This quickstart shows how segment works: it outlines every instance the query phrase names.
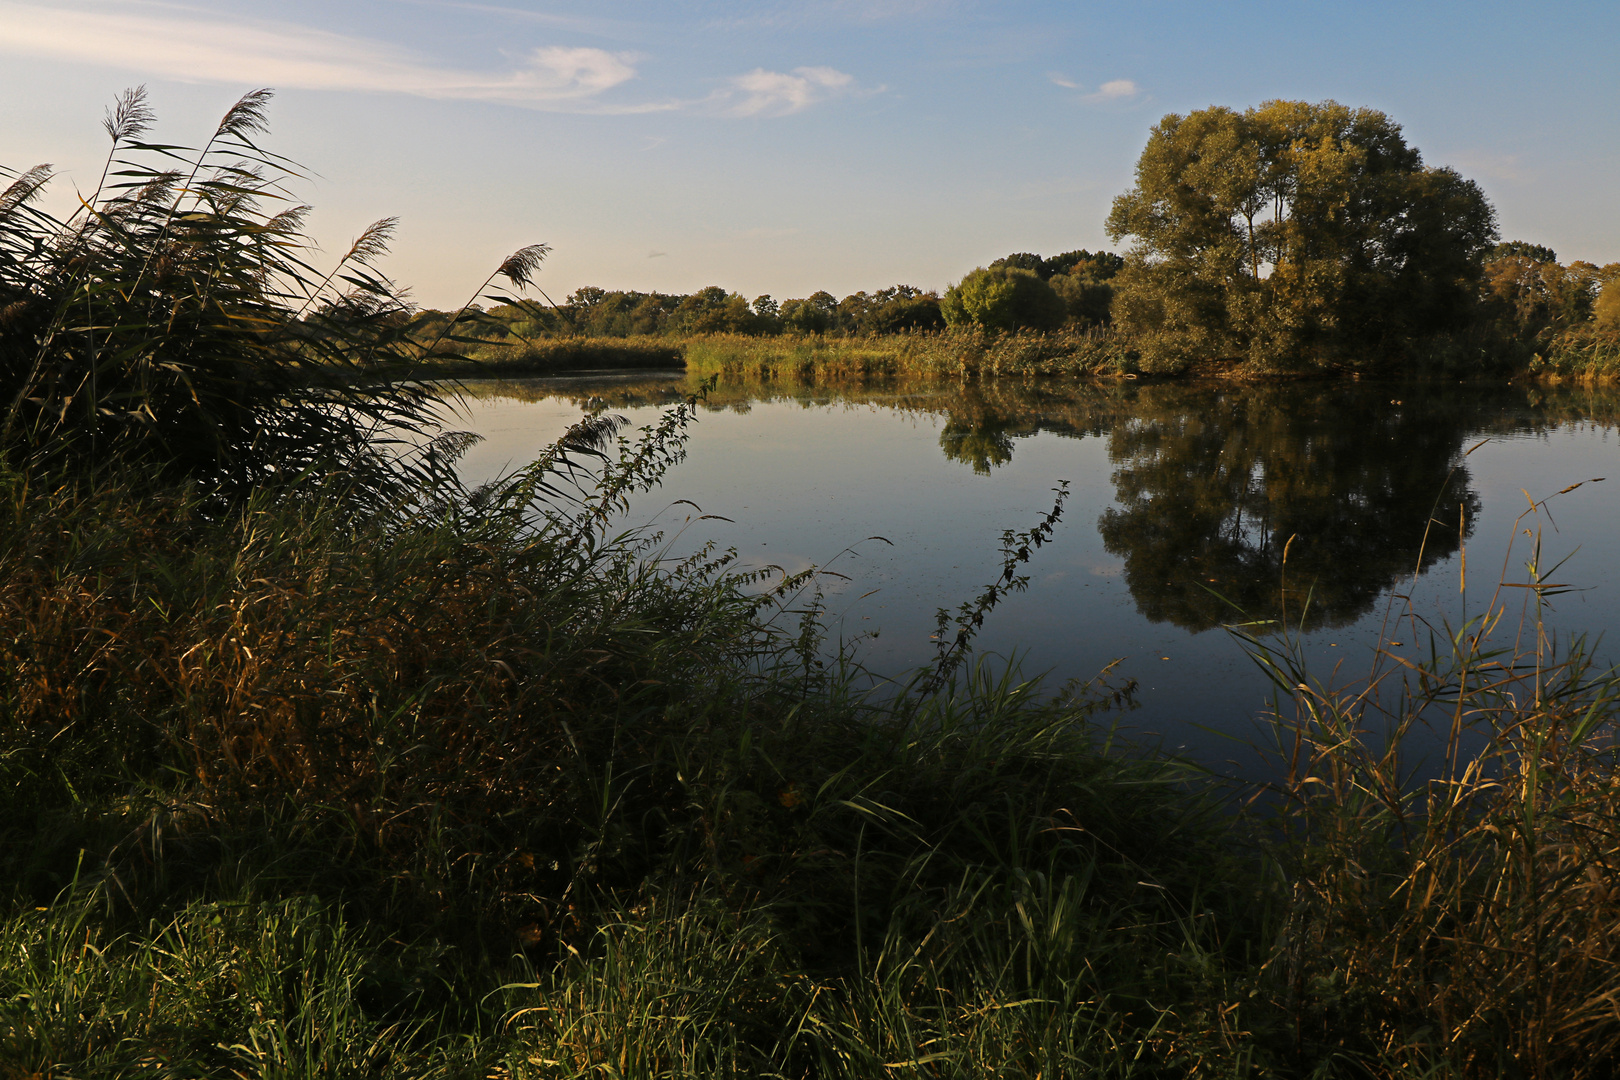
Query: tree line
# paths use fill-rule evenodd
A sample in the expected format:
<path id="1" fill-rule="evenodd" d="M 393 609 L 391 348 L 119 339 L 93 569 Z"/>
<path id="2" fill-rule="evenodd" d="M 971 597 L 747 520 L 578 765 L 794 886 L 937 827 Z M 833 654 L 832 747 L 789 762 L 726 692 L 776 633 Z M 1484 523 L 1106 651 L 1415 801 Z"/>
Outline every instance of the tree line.
<path id="1" fill-rule="evenodd" d="M 956 325 L 973 325 L 992 330 L 1054 330 L 1068 323 L 1084 327 L 1105 325 L 1111 320 L 1112 278 L 1124 264 L 1123 258 L 1110 252 L 1077 250 L 1046 258 L 1032 253 L 1015 253 L 974 271 L 944 294 L 904 283 L 838 298 L 823 289 L 807 297 L 778 300 L 767 294 L 750 299 L 715 284 L 685 295 L 583 286 L 567 296 L 564 303 L 545 307 L 510 304 L 491 307 L 476 332 L 486 336 L 524 338 L 559 334 L 620 338 L 657 335 L 734 334 L 761 336 L 796 334 L 860 336 L 937 331 Z M 442 336 L 453 313 L 425 309 L 417 313 L 413 333 L 423 340 Z"/>
<path id="2" fill-rule="evenodd" d="M 1620 264 L 1560 263 L 1551 248 L 1523 241 L 1501 242 L 1494 209 L 1478 185 L 1449 168 L 1428 165 L 1391 118 L 1379 111 L 1326 102 L 1271 101 L 1242 112 L 1219 106 L 1161 119 L 1137 162 L 1134 186 L 1114 200 L 1105 230 L 1124 252 L 1074 250 L 1050 257 L 1020 251 L 969 272 L 942 294 L 903 284 L 837 298 L 827 291 L 780 301 L 709 286 L 688 295 L 581 287 L 558 306 L 496 308 L 480 332 L 489 335 L 683 336 L 704 334 L 864 336 L 966 327 L 1001 333 L 1107 328 L 1119 336 L 1143 372 L 1171 372 L 1210 362 L 1240 365 L 1254 373 L 1373 368 L 1383 363 L 1456 366 L 1486 357 L 1522 363 L 1551 349 L 1620 344 Z M 420 312 L 418 334 L 438 334 L 449 315 Z"/>

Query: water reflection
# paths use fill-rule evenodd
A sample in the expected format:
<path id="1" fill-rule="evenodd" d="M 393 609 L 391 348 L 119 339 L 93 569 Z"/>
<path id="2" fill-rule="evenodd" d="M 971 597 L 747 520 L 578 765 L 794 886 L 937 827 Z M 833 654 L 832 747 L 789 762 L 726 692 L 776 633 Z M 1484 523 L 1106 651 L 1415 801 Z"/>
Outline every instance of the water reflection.
<path id="1" fill-rule="evenodd" d="M 1118 505 L 1104 511 L 1097 524 L 1107 550 L 1124 558 L 1127 583 L 1142 615 L 1195 631 L 1234 621 L 1238 608 L 1252 618 L 1285 619 L 1312 628 L 1344 626 L 1366 614 L 1388 586 L 1455 553 L 1480 508 L 1462 452 L 1473 415 L 1417 389 L 1392 402 L 1386 389 L 1339 388 L 1311 393 L 1294 388 L 1242 387 L 1197 396 L 1170 387 L 1145 397 L 1133 417 L 1108 435 Z"/>
<path id="2" fill-rule="evenodd" d="M 1390 587 L 1458 551 L 1480 509 L 1465 456 L 1469 440 L 1484 434 L 1543 430 L 1573 420 L 1612 424 L 1616 398 L 1612 391 L 1380 384 L 1215 385 L 1005 381 L 979 384 L 946 383 L 825 386 L 743 382 L 719 385 L 710 392 L 708 409 L 743 412 L 759 401 L 796 402 L 806 407 L 874 405 L 942 420 L 938 441 L 944 456 L 987 478 L 1012 461 L 1019 441 L 1040 434 L 1105 440 L 1115 501 L 1096 521 L 1105 550 L 1120 559 L 1132 600 L 1145 619 L 1197 632 L 1245 618 L 1283 619 L 1311 630 L 1344 626 L 1365 616 Z M 484 392 L 507 397 L 569 397 L 583 404 L 629 407 L 674 401 L 694 387 L 686 381 L 640 377 L 586 386 L 521 382 L 483 384 Z"/>

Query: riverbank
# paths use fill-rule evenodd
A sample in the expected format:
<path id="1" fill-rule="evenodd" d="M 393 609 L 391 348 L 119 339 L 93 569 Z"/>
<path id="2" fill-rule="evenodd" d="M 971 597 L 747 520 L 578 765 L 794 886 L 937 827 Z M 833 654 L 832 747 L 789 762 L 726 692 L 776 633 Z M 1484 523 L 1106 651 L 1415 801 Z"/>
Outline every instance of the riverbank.
<path id="1" fill-rule="evenodd" d="M 409 368 L 413 378 L 466 378 L 561 374 L 588 370 L 681 369 L 699 378 L 714 375 L 758 381 L 778 380 L 843 382 L 873 379 L 974 379 L 1059 377 L 1172 380 L 1197 379 L 1261 382 L 1302 378 L 1400 377 L 1462 377 L 1499 381 L 1593 384 L 1620 381 L 1620 336 L 1598 332 L 1567 333 L 1549 341 L 1492 350 L 1476 345 L 1453 344 L 1413 370 L 1373 366 L 1365 370 L 1324 370 L 1306 373 L 1255 372 L 1238 363 L 1204 362 L 1172 371 L 1142 372 L 1127 338 L 1105 329 L 1069 329 L 1051 333 L 984 334 L 972 329 L 862 336 L 708 334 L 683 337 L 583 337 L 539 338 L 525 345 L 483 344 L 456 356 L 428 356 Z"/>
<path id="2" fill-rule="evenodd" d="M 1617 989 L 1609 929 L 1620 916 L 1611 731 L 1620 685 L 1576 656 L 1504 655 L 1478 633 L 1442 643 L 1424 672 L 1369 712 L 1359 687 L 1323 687 L 1274 641 L 1249 645 L 1297 695 L 1276 724 L 1277 787 L 1262 797 L 1120 741 L 1110 719 L 1127 687 L 1044 688 L 950 650 L 903 685 L 865 694 L 819 636 L 812 579 L 753 583 L 726 578 L 724 562 L 649 563 L 641 536 L 622 532 L 612 508 L 678 457 L 695 413 L 680 405 L 586 480 L 565 461 L 590 459 L 581 442 L 553 448 L 511 485 L 474 495 L 447 474 L 406 501 L 363 505 L 334 485 L 261 496 L 224 515 L 182 490 L 5 480 L 0 558 L 0 767 L 5 768 L 0 1032 L 24 1075 L 116 1075 L 160 1066 L 180 1074 L 446 1076 L 1076 1076 L 1426 1074 L 1568 1076 L 1612 1064 L 1620 1028 L 1602 1005 Z M 1440 706 L 1455 707 L 1466 731 L 1443 788 L 1408 787 L 1398 734 Z M 942 637 L 951 643 L 996 613 L 987 592 Z M 1037 552 L 1028 534 L 1011 537 L 1001 587 Z"/>

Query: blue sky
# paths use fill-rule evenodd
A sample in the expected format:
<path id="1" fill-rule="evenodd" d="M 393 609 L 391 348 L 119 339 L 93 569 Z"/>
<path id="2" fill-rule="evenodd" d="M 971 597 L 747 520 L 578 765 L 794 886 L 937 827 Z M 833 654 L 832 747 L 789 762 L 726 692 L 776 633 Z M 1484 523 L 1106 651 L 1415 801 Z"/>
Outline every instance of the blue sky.
<path id="1" fill-rule="evenodd" d="M 378 216 L 402 218 L 388 271 L 430 306 L 457 304 L 511 249 L 540 240 L 554 246 L 540 283 L 556 299 L 582 284 L 685 292 L 709 284 L 786 299 L 824 288 L 838 295 L 903 282 L 939 289 L 1000 254 L 1107 246 L 1102 226 L 1111 199 L 1126 188 L 1150 126 L 1166 113 L 1283 98 L 1339 101 L 1389 112 L 1430 163 L 1451 165 L 1479 182 L 1497 207 L 1504 237 L 1548 244 L 1565 260 L 1620 261 L 1620 2 L 1191 3 L 1168 0 L 994 4 L 960 0 L 800 0 L 794 3 L 379 0 L 278 1 L 0 0 L 0 163 L 14 169 L 51 161 L 63 171 L 56 198 L 95 178 L 104 152 L 101 112 L 124 87 L 145 83 L 159 116 L 156 138 L 198 142 L 243 90 L 275 87 L 270 145 L 315 173 L 299 195 L 315 206 L 311 230 L 334 252 Z"/>

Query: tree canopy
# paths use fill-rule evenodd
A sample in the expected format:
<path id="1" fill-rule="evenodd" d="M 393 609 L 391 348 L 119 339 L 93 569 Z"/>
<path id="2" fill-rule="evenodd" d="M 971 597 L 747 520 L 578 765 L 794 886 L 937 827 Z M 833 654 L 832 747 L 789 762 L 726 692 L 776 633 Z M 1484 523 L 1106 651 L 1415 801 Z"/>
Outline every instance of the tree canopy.
<path id="1" fill-rule="evenodd" d="M 949 325 L 974 325 L 987 329 L 1010 331 L 1023 329 L 1054 330 L 1065 321 L 1067 311 L 1062 298 L 1033 270 L 1007 265 L 996 267 L 976 269 L 947 291 L 939 304 L 944 318 Z"/>
<path id="2" fill-rule="evenodd" d="M 1116 199 L 1106 225 L 1110 238 L 1135 240 L 1115 286 L 1114 318 L 1138 339 L 1145 370 L 1175 370 L 1198 360 L 1240 360 L 1261 371 L 1364 363 L 1401 352 L 1418 340 L 1464 326 L 1474 314 L 1484 258 L 1496 238 L 1494 212 L 1477 185 L 1447 168 L 1427 167 L 1393 120 L 1377 110 L 1273 100 L 1240 113 L 1224 106 L 1166 116 L 1155 126 L 1136 167 L 1136 186 Z"/>

